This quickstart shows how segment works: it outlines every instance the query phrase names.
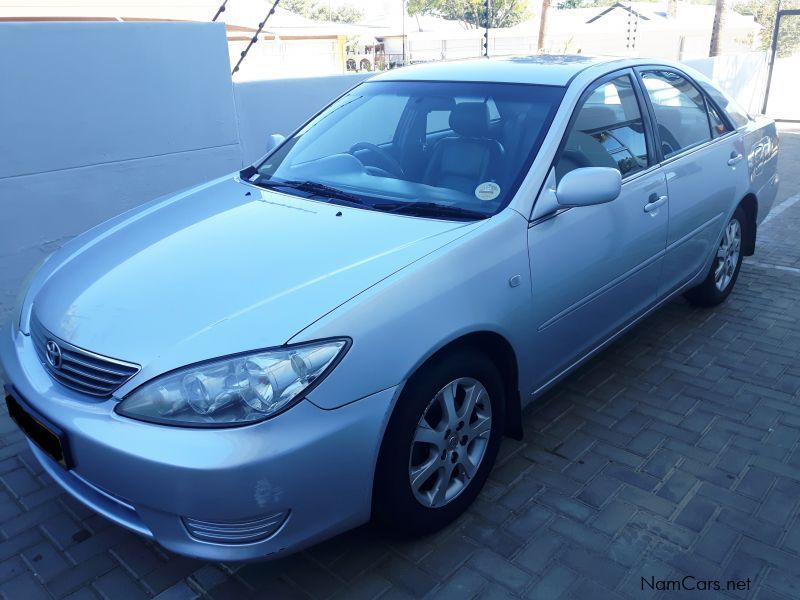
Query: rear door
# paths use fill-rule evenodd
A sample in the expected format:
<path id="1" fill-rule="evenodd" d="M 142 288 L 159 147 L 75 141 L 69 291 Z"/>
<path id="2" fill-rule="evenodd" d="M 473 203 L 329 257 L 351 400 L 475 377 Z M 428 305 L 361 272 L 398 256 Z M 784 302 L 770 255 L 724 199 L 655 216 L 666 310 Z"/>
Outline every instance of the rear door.
<path id="1" fill-rule="evenodd" d="M 661 163 L 667 181 L 669 200 L 669 226 L 660 295 L 667 294 L 684 284 L 705 268 L 707 261 L 717 244 L 727 216 L 735 202 L 739 177 L 735 171 L 747 169 L 742 138 L 720 115 L 694 82 L 685 74 L 670 68 L 655 67 L 637 69 L 648 98 L 649 106 L 656 124 L 656 136 Z"/>
<path id="2" fill-rule="evenodd" d="M 606 204 L 566 209 L 532 223 L 528 235 L 533 290 L 532 307 L 537 325 L 535 345 L 541 349 L 531 367 L 541 378 L 536 387 L 540 388 L 656 302 L 667 231 L 667 190 L 664 175 L 654 158 L 642 94 L 631 70 L 625 70 L 605 77 L 588 88 L 572 118 L 549 179 L 541 194 L 551 194 L 560 178 L 572 170 L 587 167 L 609 167 L 618 169 L 622 176 L 621 196 Z"/>

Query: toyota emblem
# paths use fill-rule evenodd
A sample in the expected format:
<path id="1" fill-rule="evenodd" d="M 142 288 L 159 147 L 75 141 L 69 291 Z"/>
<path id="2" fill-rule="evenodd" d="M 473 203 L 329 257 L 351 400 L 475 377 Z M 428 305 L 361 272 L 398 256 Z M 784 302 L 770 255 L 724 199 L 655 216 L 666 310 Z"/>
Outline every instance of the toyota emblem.
<path id="1" fill-rule="evenodd" d="M 49 340 L 46 344 L 46 359 L 50 366 L 55 369 L 60 369 L 62 362 L 62 354 L 61 349 L 55 341 Z"/>

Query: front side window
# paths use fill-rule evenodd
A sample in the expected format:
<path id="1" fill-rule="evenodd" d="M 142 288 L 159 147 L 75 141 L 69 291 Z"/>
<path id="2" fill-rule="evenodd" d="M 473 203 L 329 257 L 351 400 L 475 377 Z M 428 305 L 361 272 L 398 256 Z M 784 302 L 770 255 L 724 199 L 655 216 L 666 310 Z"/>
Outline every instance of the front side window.
<path id="1" fill-rule="evenodd" d="M 711 140 L 711 135 L 705 100 L 702 93 L 690 82 L 680 75 L 671 71 L 658 70 L 642 72 L 642 79 L 653 106 L 664 158 L 668 158 L 684 150 Z"/>
<path id="2" fill-rule="evenodd" d="M 579 108 L 563 149 L 556 163 L 556 176 L 559 180 L 565 174 L 580 167 L 608 167 L 618 169 L 623 178 L 647 168 L 648 164 L 647 144 L 642 116 L 630 77 L 626 75 L 601 84 L 594 89 Z"/>
<path id="3" fill-rule="evenodd" d="M 287 193 L 354 205 L 362 208 L 442 218 L 484 218 L 496 213 L 510 201 L 534 158 L 565 92 L 562 87 L 514 84 L 453 82 L 378 81 L 364 83 L 343 96 L 302 128 L 262 163 L 241 173 L 250 182 Z"/>

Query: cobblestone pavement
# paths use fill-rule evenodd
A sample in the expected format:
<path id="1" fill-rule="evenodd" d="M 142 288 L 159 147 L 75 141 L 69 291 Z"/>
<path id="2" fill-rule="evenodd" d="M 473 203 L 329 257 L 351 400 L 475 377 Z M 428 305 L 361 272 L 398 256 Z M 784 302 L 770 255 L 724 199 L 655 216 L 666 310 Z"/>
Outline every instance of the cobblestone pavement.
<path id="1" fill-rule="evenodd" d="M 237 598 L 403 598 L 427 596 L 439 598 L 553 598 L 684 597 L 692 593 L 651 590 L 641 579 L 668 580 L 691 575 L 700 580 L 719 580 L 724 590 L 699 597 L 800 598 L 800 239 L 800 204 L 791 196 L 800 190 L 800 132 L 783 131 L 781 211 L 762 228 L 756 256 L 745 261 L 737 286 L 724 307 L 702 311 L 679 301 L 670 304 L 557 387 L 525 416 L 525 440 L 503 442 L 500 460 L 484 492 L 466 516 L 445 531 L 423 540 L 401 543 L 383 539 L 365 527 L 288 558 L 261 564 L 236 565 L 208 564 L 171 555 L 93 514 L 68 497 L 43 473 L 4 412 L 0 426 L 0 591 L 5 598 L 32 600 L 39 598 Z M 749 581 L 748 590 L 726 591 L 727 580 Z"/>

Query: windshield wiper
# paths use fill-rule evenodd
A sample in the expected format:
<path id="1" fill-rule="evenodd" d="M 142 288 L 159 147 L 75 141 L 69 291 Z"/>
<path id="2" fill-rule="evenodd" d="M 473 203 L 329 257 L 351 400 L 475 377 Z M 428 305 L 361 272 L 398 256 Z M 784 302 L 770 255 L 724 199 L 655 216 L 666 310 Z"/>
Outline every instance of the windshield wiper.
<path id="1" fill-rule="evenodd" d="M 316 196 L 320 196 L 356 204 L 363 205 L 364 201 L 354 195 L 334 187 L 320 183 L 311 181 L 300 181 L 292 180 L 276 181 L 268 179 L 258 178 L 249 182 L 260 187 L 271 188 L 283 187 L 300 190 Z"/>
<path id="2" fill-rule="evenodd" d="M 382 203 L 376 204 L 372 207 L 382 211 L 421 216 L 438 216 L 447 217 L 464 220 L 480 220 L 488 218 L 490 215 L 476 211 L 455 206 L 438 204 L 433 202 L 416 201 L 418 202 L 412 202 Z"/>

